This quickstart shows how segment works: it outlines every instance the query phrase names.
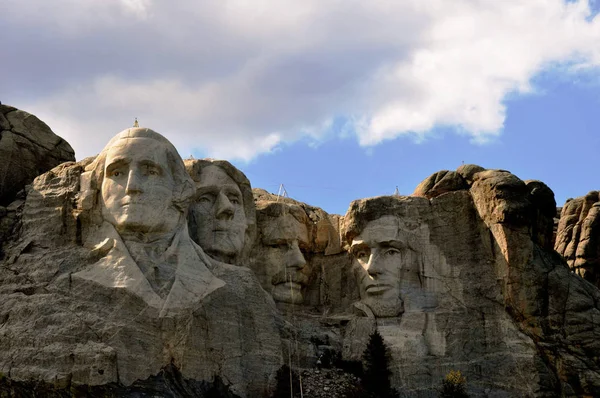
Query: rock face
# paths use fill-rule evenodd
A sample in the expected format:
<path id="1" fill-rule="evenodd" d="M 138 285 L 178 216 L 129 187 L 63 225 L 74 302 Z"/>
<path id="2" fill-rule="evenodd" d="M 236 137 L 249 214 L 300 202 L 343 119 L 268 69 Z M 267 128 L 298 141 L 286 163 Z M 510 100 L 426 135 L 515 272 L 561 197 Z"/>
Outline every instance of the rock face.
<path id="1" fill-rule="evenodd" d="M 541 182 L 524 182 L 508 172 L 491 170 L 478 170 L 469 177 L 469 191 L 458 191 L 434 197 L 430 201 L 430 207 L 423 207 L 423 214 L 434 213 L 441 221 L 426 221 L 432 232 L 430 240 L 436 244 L 445 259 L 441 268 L 448 273 L 440 279 L 448 282 L 441 284 L 451 292 L 440 297 L 464 299 L 467 320 L 473 311 L 480 313 L 480 326 L 474 318 L 469 329 L 447 325 L 441 329 L 455 331 L 456 342 L 449 344 L 446 335 L 446 347 L 458 346 L 465 347 L 459 340 L 477 346 L 470 352 L 493 350 L 494 356 L 481 352 L 481 370 L 488 366 L 487 359 L 502 356 L 503 375 L 514 372 L 522 380 L 512 385 L 492 376 L 498 371 L 481 371 L 476 382 L 486 385 L 493 390 L 495 384 L 504 384 L 514 395 L 565 396 L 598 395 L 597 331 L 594 320 L 599 316 L 598 289 L 570 272 L 564 261 L 551 250 L 553 217 L 555 212 L 555 204 L 550 190 Z M 434 237 L 452 224 L 459 241 L 452 240 L 448 234 L 440 240 Z M 460 208 L 468 212 L 456 219 L 454 215 Z M 473 334 L 483 333 L 484 342 L 474 343 L 478 338 Z M 449 313 L 459 310 L 461 304 L 456 307 L 450 304 Z M 489 329 L 484 325 L 496 322 L 498 327 Z M 450 213 L 440 209 L 454 209 Z M 353 207 L 361 207 L 360 202 Z"/>
<path id="2" fill-rule="evenodd" d="M 136 388 L 140 381 L 151 380 L 144 387 L 161 391 L 164 386 L 148 384 L 165 382 L 159 375 L 172 364 L 182 379 L 202 384 L 222 380 L 231 393 L 240 396 L 261 396 L 271 389 L 274 374 L 281 364 L 281 344 L 275 306 L 249 269 L 212 260 L 188 237 L 186 215 L 189 201 L 195 193 L 194 185 L 176 151 L 165 138 L 148 129 L 130 129 L 115 137 L 98 157 L 77 163 L 65 163 L 35 179 L 24 205 L 20 236 L 8 245 L 6 261 L 0 269 L 0 353 L 0 372 L 16 382 L 36 380 L 63 390 L 78 386 L 117 385 L 120 389 Z"/>
<path id="3" fill-rule="evenodd" d="M 419 196 L 424 196 L 429 198 L 434 197 L 446 192 L 449 192 L 467 188 L 466 182 L 462 176 L 458 172 L 444 170 L 436 173 L 426 179 L 418 185 L 414 192 L 414 195 Z"/>
<path id="4" fill-rule="evenodd" d="M 0 393 L 46 395 L 190 396 L 267 397 L 274 391 L 276 375 L 284 363 L 306 379 L 305 392 L 319 396 L 341 396 L 359 391 L 358 379 L 340 370 L 314 370 L 325 361 L 355 372 L 372 331 L 379 330 L 391 352 L 392 385 L 404 396 L 435 397 L 446 373 L 460 369 L 472 396 L 600 396 L 600 341 L 596 327 L 600 318 L 600 289 L 571 271 L 563 258 L 553 250 L 556 205 L 552 191 L 540 181 L 524 181 L 507 171 L 464 165 L 455 171 L 439 171 L 422 182 L 411 196 L 389 196 L 355 200 L 344 217 L 252 187 L 244 174 L 224 160 L 182 160 L 166 138 L 149 129 L 133 128 L 118 134 L 96 158 L 62 164 L 37 177 L 25 195 L 0 209 L 0 234 L 6 238 L 0 270 Z M 556 234 L 556 248 L 584 278 L 596 283 L 598 191 L 564 205 Z"/>
<path id="5" fill-rule="evenodd" d="M 227 161 L 210 159 L 194 159 L 185 161 L 186 169 L 194 181 L 196 188 L 196 195 L 190 208 L 188 216 L 188 221 L 191 237 L 199 245 L 213 258 L 233 265 L 247 265 L 249 252 L 254 244 L 256 233 L 256 221 L 254 200 L 250 182 L 243 173 Z"/>
<path id="6" fill-rule="evenodd" d="M 568 200 L 562 208 L 556 234 L 555 250 L 565 257 L 568 264 L 576 273 L 597 286 L 600 286 L 600 192 L 592 191 L 583 197 Z"/>
<path id="7" fill-rule="evenodd" d="M 296 312 L 316 307 L 320 311 L 334 312 L 346 309 L 357 299 L 356 287 L 350 268 L 351 264 L 348 255 L 341 247 L 339 227 L 342 219 L 339 215 L 330 215 L 321 209 L 286 197 L 278 197 L 261 189 L 254 189 L 254 194 L 257 217 L 257 239 L 250 257 L 249 266 L 259 278 L 264 289 L 272 294 L 282 309 L 284 303 L 297 305 Z M 292 287 L 285 283 L 287 274 L 293 281 L 297 280 Z M 285 308 L 284 313 L 291 309 Z"/>
<path id="8" fill-rule="evenodd" d="M 2 182 L 0 186 L 0 206 L 8 206 L 15 198 L 17 193 L 39 175 L 64 162 L 75 160 L 74 151 L 68 143 L 58 136 L 43 122 L 33 115 L 9 106 L 0 104 L 0 178 Z"/>

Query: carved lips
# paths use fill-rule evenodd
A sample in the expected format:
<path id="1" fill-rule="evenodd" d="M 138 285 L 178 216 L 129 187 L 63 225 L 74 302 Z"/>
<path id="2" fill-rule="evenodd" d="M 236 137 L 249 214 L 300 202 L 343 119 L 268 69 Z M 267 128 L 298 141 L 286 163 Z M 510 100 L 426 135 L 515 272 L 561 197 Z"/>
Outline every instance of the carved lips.
<path id="1" fill-rule="evenodd" d="M 297 271 L 292 273 L 288 271 L 287 274 L 284 272 L 280 272 L 273 276 L 272 281 L 272 285 L 279 285 L 283 284 L 295 286 L 299 288 L 308 284 L 308 277 L 304 273 Z"/>
<path id="2" fill-rule="evenodd" d="M 368 295 L 377 295 L 382 294 L 387 291 L 394 287 L 393 286 L 389 284 L 381 283 L 376 283 L 374 284 L 370 284 L 366 285 L 365 290 Z"/>

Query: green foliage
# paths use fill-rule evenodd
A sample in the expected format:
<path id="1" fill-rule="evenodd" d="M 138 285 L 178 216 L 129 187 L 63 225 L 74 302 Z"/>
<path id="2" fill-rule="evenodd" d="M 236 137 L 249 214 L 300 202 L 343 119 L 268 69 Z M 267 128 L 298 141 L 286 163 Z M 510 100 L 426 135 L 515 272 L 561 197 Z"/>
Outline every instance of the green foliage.
<path id="1" fill-rule="evenodd" d="M 460 371 L 456 371 L 452 370 L 446 376 L 443 381 L 442 385 L 442 389 L 440 393 L 440 398 L 466 398 L 469 396 L 466 392 L 466 378 L 462 375 Z"/>
<path id="2" fill-rule="evenodd" d="M 390 358 L 389 351 L 383 340 L 383 338 L 376 329 L 369 337 L 369 341 L 363 355 L 363 360 L 365 367 L 362 382 L 364 388 L 370 396 L 381 398 L 394 398 L 398 396 L 398 392 L 391 387 L 390 380 L 391 372 L 389 368 Z"/>

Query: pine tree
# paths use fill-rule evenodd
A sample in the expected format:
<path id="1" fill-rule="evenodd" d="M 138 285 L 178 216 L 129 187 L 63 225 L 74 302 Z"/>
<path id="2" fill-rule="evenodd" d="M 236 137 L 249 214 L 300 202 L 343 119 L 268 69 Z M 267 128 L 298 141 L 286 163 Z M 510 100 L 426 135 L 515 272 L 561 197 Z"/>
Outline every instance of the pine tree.
<path id="1" fill-rule="evenodd" d="M 363 354 L 363 359 L 365 367 L 364 374 L 362 381 L 365 390 L 374 397 L 389 398 L 397 397 L 397 392 L 391 388 L 390 380 L 391 372 L 389 368 L 390 356 L 387 348 L 380 333 L 376 330 L 370 335 L 368 344 Z"/>

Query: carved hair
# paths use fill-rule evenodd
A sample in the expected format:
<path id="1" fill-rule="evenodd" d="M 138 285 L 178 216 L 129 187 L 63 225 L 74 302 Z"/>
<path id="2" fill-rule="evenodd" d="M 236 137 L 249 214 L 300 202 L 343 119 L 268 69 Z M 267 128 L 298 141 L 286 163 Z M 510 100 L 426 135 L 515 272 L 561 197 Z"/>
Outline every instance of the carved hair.
<path id="1" fill-rule="evenodd" d="M 306 225 L 310 229 L 311 223 L 304 209 L 300 206 L 295 204 L 280 202 L 263 202 L 257 204 L 257 218 L 259 223 L 263 223 L 271 218 L 275 218 L 290 214 L 300 223 Z"/>
<path id="2" fill-rule="evenodd" d="M 351 202 L 350 206 L 344 218 L 344 225 L 342 230 L 342 234 L 345 245 L 348 248 L 355 237 L 359 235 L 369 222 L 374 221 L 384 216 L 394 216 L 406 221 L 404 225 L 398 227 L 404 230 L 414 230 L 419 225 L 411 225 L 419 219 L 419 202 L 421 202 L 421 206 L 429 206 L 427 198 L 415 197 L 381 196 Z"/>

